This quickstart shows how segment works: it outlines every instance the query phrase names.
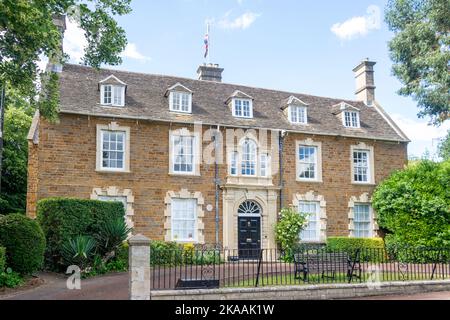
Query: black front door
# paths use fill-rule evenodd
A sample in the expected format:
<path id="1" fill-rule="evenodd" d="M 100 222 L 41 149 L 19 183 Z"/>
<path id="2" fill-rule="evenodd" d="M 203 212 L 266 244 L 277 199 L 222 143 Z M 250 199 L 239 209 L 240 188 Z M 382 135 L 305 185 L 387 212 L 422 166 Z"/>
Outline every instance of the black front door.
<path id="1" fill-rule="evenodd" d="M 239 259 L 258 259 L 260 254 L 261 244 L 260 217 L 238 217 L 238 239 Z"/>

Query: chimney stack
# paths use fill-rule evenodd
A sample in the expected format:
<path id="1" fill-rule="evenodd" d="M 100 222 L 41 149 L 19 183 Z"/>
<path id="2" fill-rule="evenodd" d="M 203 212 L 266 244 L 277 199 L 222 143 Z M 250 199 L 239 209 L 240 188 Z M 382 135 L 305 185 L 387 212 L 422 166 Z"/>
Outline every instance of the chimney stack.
<path id="1" fill-rule="evenodd" d="M 52 72 L 54 72 L 58 73 L 62 72 L 63 48 L 63 45 L 64 33 L 66 29 L 66 20 L 65 22 L 66 16 L 64 15 L 58 14 L 54 14 L 52 17 L 54 25 L 56 26 L 60 34 L 60 39 L 59 48 L 58 52 L 54 53 L 53 56 L 49 57 L 48 69 L 49 67 Z"/>
<path id="2" fill-rule="evenodd" d="M 362 61 L 359 65 L 354 68 L 353 71 L 355 75 L 356 83 L 356 98 L 361 101 L 364 101 L 365 105 L 372 106 L 375 99 L 375 89 L 376 87 L 374 81 L 374 73 L 373 66 L 377 63 L 372 61 L 368 59 Z"/>
<path id="3" fill-rule="evenodd" d="M 222 82 L 222 73 L 224 69 L 223 68 L 219 68 L 219 64 L 214 64 L 208 63 L 210 64 L 204 64 L 199 66 L 197 70 L 198 78 L 200 80 L 204 80 L 218 82 Z"/>

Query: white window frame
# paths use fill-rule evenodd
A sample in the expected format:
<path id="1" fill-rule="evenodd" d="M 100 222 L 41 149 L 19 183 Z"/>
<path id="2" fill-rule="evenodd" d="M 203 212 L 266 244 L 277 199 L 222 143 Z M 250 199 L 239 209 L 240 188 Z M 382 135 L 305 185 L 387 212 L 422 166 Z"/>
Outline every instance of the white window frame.
<path id="1" fill-rule="evenodd" d="M 115 130 L 108 130 L 102 129 L 100 135 L 101 133 L 101 168 L 102 170 L 115 171 L 124 171 L 126 166 L 125 162 L 126 154 L 126 133 L 125 131 Z M 106 151 L 103 149 L 104 141 L 104 134 L 107 133 L 111 134 L 112 133 L 119 134 L 123 135 L 122 142 L 123 146 L 121 151 L 117 150 L 110 150 Z M 104 166 L 103 163 L 104 159 L 103 154 L 105 152 L 122 152 L 122 166 L 120 167 L 112 167 Z"/>
<path id="2" fill-rule="evenodd" d="M 232 109 L 233 115 L 234 117 L 245 118 L 253 118 L 253 103 L 252 99 L 234 98 L 232 100 Z M 248 103 L 249 113 L 248 115 L 244 115 L 244 102 L 246 102 Z M 240 114 L 237 113 L 236 106 L 236 102 L 239 101 L 240 101 L 241 107 Z"/>
<path id="3" fill-rule="evenodd" d="M 198 214 L 197 210 L 198 204 L 198 200 L 194 198 L 173 198 L 171 201 L 171 233 L 172 241 L 181 242 L 194 242 L 194 243 L 198 242 Z M 192 231 L 193 237 L 191 238 L 179 238 L 174 236 L 174 221 L 176 220 L 187 221 L 192 221 L 194 222 Z M 193 210 L 194 210 L 192 219 L 177 219 L 175 216 L 175 203 L 179 201 L 189 201 L 193 203 Z"/>
<path id="4" fill-rule="evenodd" d="M 307 225 L 305 229 L 301 231 L 299 235 L 301 242 L 318 242 L 320 241 L 321 233 L 321 222 L 320 211 L 321 213 L 320 201 L 308 201 L 302 200 L 298 202 L 298 207 L 297 209 L 299 213 L 303 211 L 300 209 L 302 205 L 306 205 L 310 206 L 310 205 L 314 204 L 315 208 L 314 217 L 313 222 L 315 222 L 315 229 L 311 230 L 305 230 L 308 228 L 310 221 L 309 217 L 312 215 L 308 215 L 307 220 Z M 302 238 L 302 234 L 306 231 L 314 231 L 316 237 L 312 238 Z M 306 212 L 304 213 L 308 213 L 310 212 Z"/>
<path id="5" fill-rule="evenodd" d="M 358 111 L 350 110 L 344 110 L 342 113 L 342 119 L 344 127 L 349 128 L 360 128 L 360 118 L 359 113 Z M 347 115 L 348 113 L 349 121 L 349 125 L 347 125 L 347 120 L 346 122 Z M 355 118 L 352 117 L 354 116 Z"/>
<path id="6" fill-rule="evenodd" d="M 229 157 L 230 164 L 229 167 L 229 174 L 232 176 L 238 176 L 239 174 L 239 153 L 236 151 L 231 151 Z M 233 174 L 233 170 L 235 171 Z"/>
<path id="7" fill-rule="evenodd" d="M 296 105 L 289 105 L 288 110 L 288 117 L 290 122 L 294 124 L 306 124 L 308 123 L 307 118 L 307 108 L 306 106 Z M 300 115 L 303 114 L 303 121 L 300 121 Z M 296 116 L 296 118 L 295 120 L 292 116 L 294 112 Z"/>
<path id="8" fill-rule="evenodd" d="M 270 176 L 271 172 L 271 166 L 270 168 L 271 159 L 270 155 L 267 153 L 261 152 L 259 156 L 259 176 L 262 177 L 266 177 Z"/>
<path id="9" fill-rule="evenodd" d="M 258 145 L 253 139 L 247 138 L 241 143 L 241 147 L 240 168 L 240 172 L 241 176 L 252 177 L 254 177 L 258 175 Z M 245 160 L 245 162 L 249 164 L 251 166 L 245 165 L 247 166 L 244 166 L 244 155 L 249 154 L 247 155 L 251 155 L 251 153 L 244 153 L 244 146 L 246 142 L 251 142 L 255 149 L 253 162 L 252 159 L 248 160 Z M 254 165 L 253 169 L 254 173 L 255 174 L 248 174 L 244 173 L 247 169 L 248 167 L 251 172 L 252 162 Z"/>
<path id="10" fill-rule="evenodd" d="M 322 143 L 319 141 L 314 141 L 310 138 L 302 141 L 296 141 L 296 181 L 303 182 L 318 182 L 318 183 L 322 182 Z M 301 162 L 300 161 L 300 147 L 312 147 L 316 148 L 315 167 L 315 178 L 304 178 L 300 177 Z"/>
<path id="11" fill-rule="evenodd" d="M 374 151 L 374 147 L 362 142 L 356 145 L 352 145 L 350 149 L 350 154 L 351 176 L 351 182 L 354 184 L 366 184 L 373 185 L 377 182 L 375 182 Z M 368 154 L 367 158 L 368 164 L 368 181 L 356 181 L 355 178 L 354 152 L 367 152 Z"/>
<path id="12" fill-rule="evenodd" d="M 187 128 L 183 128 L 178 130 L 170 131 L 169 138 L 169 174 L 176 175 L 200 175 L 200 163 L 199 156 L 201 155 L 200 144 L 200 138 L 198 132 L 190 132 Z M 175 152 L 175 138 L 180 137 L 191 137 L 193 142 L 192 149 L 193 154 L 192 167 L 192 171 L 175 171 L 175 161 L 176 157 Z"/>
<path id="13" fill-rule="evenodd" d="M 108 106 L 121 107 L 125 106 L 125 87 L 124 85 L 102 84 L 100 87 L 100 104 L 104 106 Z M 109 103 L 105 102 L 105 98 L 104 96 L 106 87 L 110 87 L 111 89 L 111 102 Z M 120 100 L 117 104 L 116 102 L 117 96 L 116 96 L 119 92 L 120 94 Z"/>
<path id="14" fill-rule="evenodd" d="M 130 172 L 130 127 L 120 127 L 116 122 L 112 122 L 108 125 L 97 125 L 97 152 L 96 171 L 105 172 Z M 111 168 L 103 166 L 103 131 L 114 132 L 123 132 L 124 136 L 123 143 L 124 144 L 123 149 L 123 164 L 122 168 Z"/>
<path id="15" fill-rule="evenodd" d="M 169 110 L 174 112 L 181 113 L 192 113 L 192 93 L 188 92 L 180 91 L 171 91 L 169 95 Z M 183 96 L 187 96 L 188 100 L 188 109 L 186 110 L 182 110 L 182 106 Z M 179 100 L 180 98 L 179 105 L 179 109 L 175 108 L 174 100 L 176 95 L 179 95 Z"/>
<path id="16" fill-rule="evenodd" d="M 353 237 L 358 238 L 373 238 L 374 222 L 373 215 L 373 211 L 372 207 L 370 203 L 356 202 L 355 201 L 353 208 Z M 356 216 L 357 216 L 356 211 L 356 207 L 358 207 L 359 206 L 367 206 L 368 208 L 369 220 L 367 221 L 357 221 Z M 362 236 L 358 233 L 360 233 L 363 231 L 357 229 L 357 225 L 358 225 L 364 223 L 368 223 L 368 232 L 367 236 Z"/>

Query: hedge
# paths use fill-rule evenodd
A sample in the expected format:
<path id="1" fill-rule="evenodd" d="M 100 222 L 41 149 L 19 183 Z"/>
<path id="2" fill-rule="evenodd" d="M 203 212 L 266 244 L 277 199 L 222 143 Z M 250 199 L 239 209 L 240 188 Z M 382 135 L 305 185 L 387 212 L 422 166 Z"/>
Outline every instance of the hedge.
<path id="1" fill-rule="evenodd" d="M 77 199 L 69 198 L 47 198 L 39 201 L 37 205 L 37 218 L 43 229 L 47 242 L 47 247 L 45 257 L 45 264 L 48 269 L 52 270 L 61 271 L 64 265 L 61 253 L 62 245 L 71 238 L 81 235 L 90 236 L 95 236 L 98 232 L 100 226 L 111 220 L 115 220 L 119 218 L 124 218 L 125 214 L 125 210 L 122 202 L 110 202 L 94 200 Z"/>
<path id="2" fill-rule="evenodd" d="M 379 261 L 384 259 L 386 255 L 384 248 L 384 242 L 382 238 L 361 238 L 339 237 L 329 237 L 327 240 L 327 249 L 333 251 L 337 251 L 354 252 L 358 249 L 361 249 L 360 256 L 361 260 L 366 261 L 368 260 L 373 261 Z"/>
<path id="3" fill-rule="evenodd" d="M 43 266 L 45 248 L 46 244 L 44 233 L 37 222 L 21 214 L 11 214 L 0 218 L 0 242 L 6 249 L 6 264 L 14 271 L 23 274 L 29 274 L 39 270 Z"/>
<path id="4" fill-rule="evenodd" d="M 6 263 L 6 248 L 4 247 L 0 247 L 0 274 L 4 272 L 5 271 Z"/>

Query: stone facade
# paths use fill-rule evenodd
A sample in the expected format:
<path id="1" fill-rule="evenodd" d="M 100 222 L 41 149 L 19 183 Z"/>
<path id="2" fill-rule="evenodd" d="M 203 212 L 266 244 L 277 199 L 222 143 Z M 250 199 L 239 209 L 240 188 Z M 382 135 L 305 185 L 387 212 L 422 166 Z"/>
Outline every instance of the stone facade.
<path id="1" fill-rule="evenodd" d="M 27 213 L 31 218 L 36 216 L 36 201 L 49 197 L 75 197 L 87 199 L 110 193 L 127 196 L 127 216 L 134 228 L 134 234 L 140 233 L 154 240 L 167 240 L 169 224 L 167 210 L 171 195 L 190 193 L 202 201 L 197 203 L 201 208 L 201 222 L 198 227 L 201 233 L 200 243 L 215 243 L 215 163 L 200 163 L 198 175 L 185 176 L 169 173 L 169 130 L 185 130 L 194 131 L 194 125 L 152 121 L 75 115 L 61 113 L 59 123 L 51 125 L 41 118 L 38 128 L 39 140 L 29 142 L 29 169 Z M 261 242 L 263 247 L 275 247 L 273 229 L 280 207 L 293 205 L 302 195 L 318 197 L 321 203 L 321 216 L 324 220 L 323 241 L 326 236 L 346 236 L 350 235 L 349 202 L 366 194 L 369 199 L 376 184 L 386 178 L 392 171 L 403 168 L 407 160 L 407 143 L 334 136 L 305 134 L 289 132 L 284 138 L 282 161 L 283 188 L 280 188 L 280 175 L 278 169 L 266 178 L 231 177 L 226 164 L 219 164 L 218 171 L 220 180 L 219 205 L 219 241 L 230 248 L 237 247 L 237 208 L 243 200 L 254 200 L 262 207 L 261 222 Z M 105 172 L 97 169 L 97 127 L 110 125 L 130 128 L 129 172 Z M 320 143 L 322 155 L 322 176 L 319 182 L 296 181 L 296 145 L 299 140 Z M 351 148 L 362 143 L 373 149 L 374 161 L 374 183 L 362 185 L 351 183 Z M 269 135 L 269 151 L 278 140 L 278 133 Z M 204 153 L 209 143 L 204 135 L 202 147 Z M 274 153 L 272 161 L 278 161 L 278 155 Z M 228 151 L 225 145 L 222 152 L 225 156 Z M 203 126 L 203 133 L 211 127 Z"/>

